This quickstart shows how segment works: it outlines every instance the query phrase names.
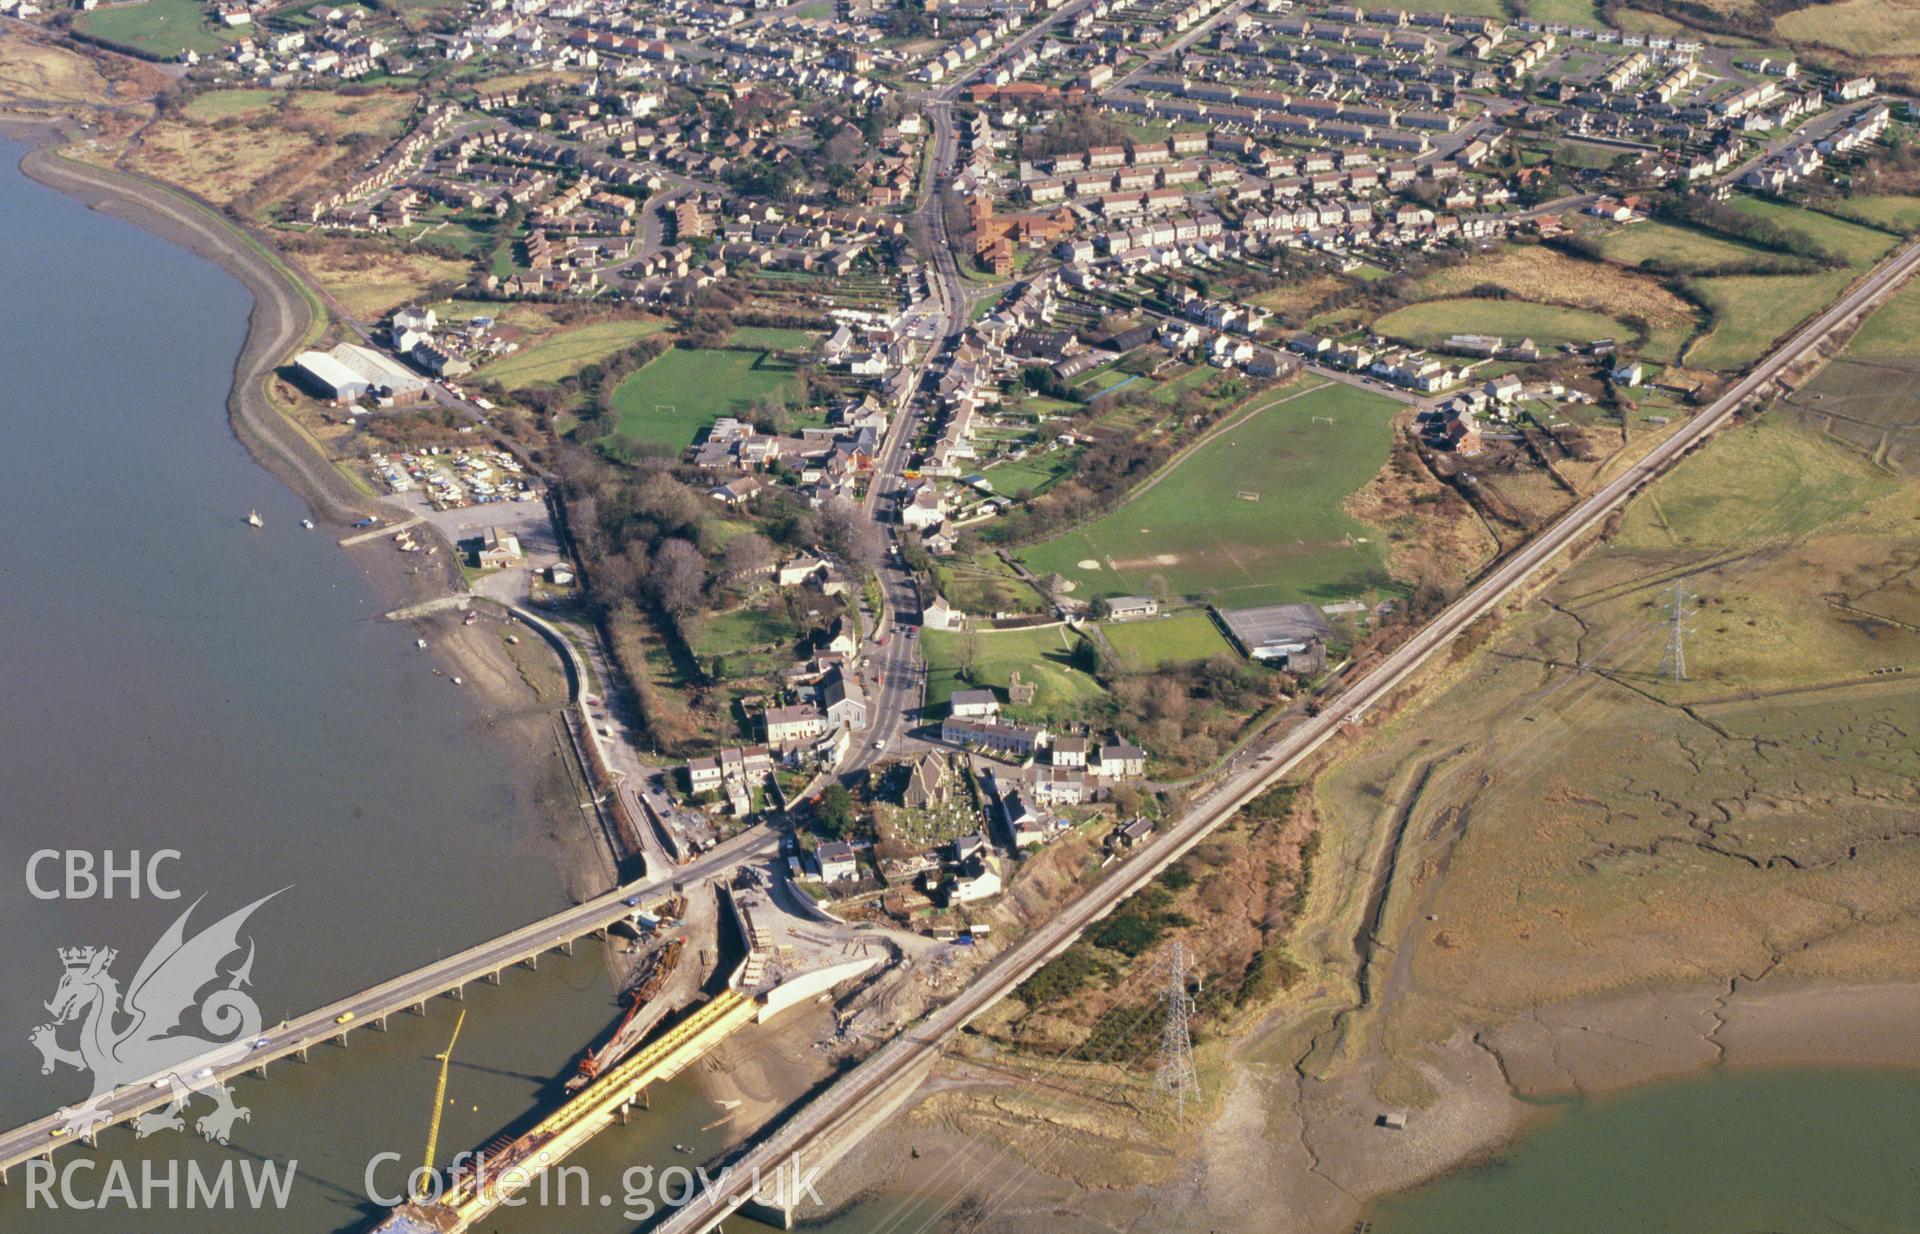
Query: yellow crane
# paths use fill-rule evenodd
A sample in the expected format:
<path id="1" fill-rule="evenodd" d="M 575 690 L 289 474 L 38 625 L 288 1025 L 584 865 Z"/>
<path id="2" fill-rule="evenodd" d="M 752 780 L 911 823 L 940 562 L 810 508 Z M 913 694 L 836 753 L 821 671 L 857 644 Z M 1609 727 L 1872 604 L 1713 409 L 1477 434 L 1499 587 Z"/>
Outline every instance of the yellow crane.
<path id="1" fill-rule="evenodd" d="M 425 1168 L 416 1191 L 416 1199 L 424 1200 L 432 1194 L 432 1173 L 437 1153 L 437 1145 L 446 1101 L 451 1055 L 463 1025 L 466 1012 L 463 1008 L 459 1014 L 453 1034 L 445 1051 L 437 1055 L 440 1067 L 425 1153 Z"/>

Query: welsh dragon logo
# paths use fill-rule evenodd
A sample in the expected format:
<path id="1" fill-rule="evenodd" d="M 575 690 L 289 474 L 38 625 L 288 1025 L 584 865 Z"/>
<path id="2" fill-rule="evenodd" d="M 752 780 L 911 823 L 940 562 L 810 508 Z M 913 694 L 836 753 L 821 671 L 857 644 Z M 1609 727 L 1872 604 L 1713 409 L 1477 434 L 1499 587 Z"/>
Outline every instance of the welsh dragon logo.
<path id="1" fill-rule="evenodd" d="M 29 1039 L 43 1055 L 42 1074 L 52 1074 L 59 1063 L 93 1074 L 94 1091 L 84 1104 L 58 1110 L 69 1134 L 87 1136 L 111 1118 L 104 1101 L 120 1088 L 141 1082 L 170 1090 L 168 1103 L 133 1120 L 138 1137 L 185 1128 L 181 1112 L 195 1094 L 210 1098 L 216 1108 L 198 1119 L 194 1128 L 207 1139 L 227 1143 L 236 1121 L 249 1120 L 250 1110 L 232 1103 L 231 1090 L 213 1073 L 243 1057 L 262 1024 L 259 1007 L 241 988 L 249 984 L 254 952 L 249 938 L 244 962 L 224 973 L 221 964 L 241 948 L 240 930 L 249 917 L 277 891 L 233 913 L 188 939 L 186 925 L 199 900 L 182 912 L 141 963 L 123 995 L 110 971 L 118 952 L 89 946 L 58 951 L 64 970 L 52 1000 L 44 1005 L 55 1019 L 34 1029 Z M 61 1029 L 79 1021 L 77 1049 L 60 1044 Z M 185 1023 L 190 1014 L 206 1037 L 194 1035 Z"/>

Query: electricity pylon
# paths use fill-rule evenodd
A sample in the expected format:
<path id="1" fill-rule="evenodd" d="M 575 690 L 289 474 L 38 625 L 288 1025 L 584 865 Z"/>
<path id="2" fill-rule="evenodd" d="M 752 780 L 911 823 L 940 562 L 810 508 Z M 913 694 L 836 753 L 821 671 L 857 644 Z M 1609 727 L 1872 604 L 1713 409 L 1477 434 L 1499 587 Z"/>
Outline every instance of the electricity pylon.
<path id="1" fill-rule="evenodd" d="M 1189 1022 L 1194 1012 L 1194 1000 L 1187 988 L 1188 966 L 1183 943 L 1176 941 L 1168 965 L 1165 1013 L 1155 1084 L 1156 1091 L 1173 1095 L 1176 1106 L 1176 1119 L 1183 1119 L 1185 1102 L 1190 1092 L 1197 1096 L 1199 1087 L 1193 1059 Z"/>
<path id="2" fill-rule="evenodd" d="M 1659 675 L 1668 676 L 1675 685 L 1686 680 L 1687 676 L 1684 642 L 1687 621 L 1696 612 L 1688 606 L 1689 597 L 1682 583 L 1676 582 L 1669 606 L 1668 621 L 1669 629 L 1666 649 L 1659 667 Z"/>

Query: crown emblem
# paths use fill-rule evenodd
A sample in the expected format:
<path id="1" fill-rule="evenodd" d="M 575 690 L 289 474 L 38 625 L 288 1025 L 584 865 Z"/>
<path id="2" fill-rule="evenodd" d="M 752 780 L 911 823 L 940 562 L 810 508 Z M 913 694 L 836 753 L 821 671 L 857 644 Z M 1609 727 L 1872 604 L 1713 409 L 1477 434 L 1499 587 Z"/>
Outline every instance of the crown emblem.
<path id="1" fill-rule="evenodd" d="M 91 946 L 59 949 L 59 957 L 64 966 L 69 969 L 83 969 L 91 966 L 97 957 L 103 957 L 102 964 L 111 964 L 117 953 L 111 949 L 101 951 Z"/>

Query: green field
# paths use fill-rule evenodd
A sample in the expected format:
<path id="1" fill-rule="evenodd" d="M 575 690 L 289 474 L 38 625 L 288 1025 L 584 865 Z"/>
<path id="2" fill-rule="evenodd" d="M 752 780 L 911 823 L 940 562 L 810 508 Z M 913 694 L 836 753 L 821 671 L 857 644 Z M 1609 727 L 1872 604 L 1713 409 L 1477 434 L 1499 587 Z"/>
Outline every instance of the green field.
<path id="1" fill-rule="evenodd" d="M 214 120 L 254 114 L 267 110 L 281 96 L 281 92 L 263 89 L 242 88 L 210 91 L 194 98 L 184 108 L 185 114 L 197 120 Z"/>
<path id="2" fill-rule="evenodd" d="M 1849 345 L 1851 357 L 1862 359 L 1920 360 L 1920 312 L 1920 282 L 1908 282 L 1869 317 Z"/>
<path id="3" fill-rule="evenodd" d="M 1039 576 L 1056 572 L 1077 583 L 1076 599 L 1151 592 L 1158 578 L 1175 594 L 1215 597 L 1234 606 L 1349 597 L 1390 586 L 1377 533 L 1345 514 L 1340 505 L 1386 462 L 1398 401 L 1344 385 L 1329 384 L 1307 392 L 1280 395 L 1247 420 L 1213 437 L 1153 485 L 1104 519 L 1018 552 L 1022 561 Z"/>
<path id="4" fill-rule="evenodd" d="M 954 608 L 972 615 L 990 617 L 997 612 L 1033 613 L 1045 610 L 1044 600 L 1034 588 L 1014 572 L 1013 568 L 993 554 L 982 554 L 970 560 L 954 559 L 935 563 L 933 573 L 941 593 Z"/>
<path id="5" fill-rule="evenodd" d="M 101 9 L 75 16 L 74 27 L 82 33 L 153 57 L 174 58 L 191 49 L 203 56 L 220 54 L 237 36 L 208 22 L 208 6 L 195 0 L 146 0 L 139 4 Z"/>
<path id="6" fill-rule="evenodd" d="M 1845 269 L 1812 275 L 1734 276 L 1699 279 L 1696 285 L 1720 314 L 1712 332 L 1695 343 L 1686 354 L 1687 365 L 1712 369 L 1736 369 L 1759 359 L 1773 342 L 1836 299 L 1853 277 L 1853 272 Z"/>
<path id="7" fill-rule="evenodd" d="M 1830 208 L 1836 213 L 1861 219 L 1871 223 L 1909 233 L 1920 229 L 1920 198 L 1896 195 L 1872 195 L 1852 198 L 1831 204 Z"/>
<path id="8" fill-rule="evenodd" d="M 1210 614 L 1204 610 L 1188 609 L 1167 616 L 1145 620 L 1101 623 L 1100 630 L 1119 658 L 1123 667 L 1133 671 L 1150 671 L 1169 666 L 1207 661 L 1217 655 L 1237 655 Z"/>
<path id="9" fill-rule="evenodd" d="M 1637 265 L 1650 259 L 1679 270 L 1699 270 L 1730 264 L 1773 260 L 1775 254 L 1706 231 L 1649 220 L 1618 228 L 1602 240 L 1603 253 L 1608 259 L 1628 265 Z"/>
<path id="10" fill-rule="evenodd" d="M 684 450 L 719 416 L 748 414 L 758 399 L 783 397 L 799 388 L 795 370 L 762 350 L 693 350 L 673 348 L 627 377 L 613 393 L 612 408 L 617 418 L 614 434 Z"/>
<path id="11" fill-rule="evenodd" d="M 723 677 L 733 679 L 767 672 L 788 662 L 792 644 L 800 632 L 784 614 L 751 607 L 744 607 L 704 620 L 691 638 L 690 649 L 705 667 L 711 668 L 715 659 L 725 659 Z"/>
<path id="12" fill-rule="evenodd" d="M 642 338 L 666 329 L 667 322 L 629 320 L 602 322 L 566 329 L 482 367 L 477 374 L 482 379 L 497 381 L 504 389 L 514 389 L 553 382 L 577 372 L 585 365 L 603 360 Z"/>
<path id="13" fill-rule="evenodd" d="M 1863 268 L 1875 262 L 1897 243 L 1895 238 L 1881 231 L 1845 221 L 1823 213 L 1748 197 L 1738 197 L 1733 204 L 1741 212 L 1807 235 L 1820 245 L 1844 258 L 1857 268 Z"/>
<path id="14" fill-rule="evenodd" d="M 1374 328 L 1380 334 L 1425 345 L 1436 345 L 1452 334 L 1484 334 L 1501 336 L 1513 342 L 1530 337 L 1542 346 L 1607 338 L 1623 341 L 1636 335 L 1634 329 L 1603 314 L 1582 309 L 1533 303 L 1522 300 L 1473 297 L 1430 301 L 1410 305 L 1376 320 Z"/>
<path id="15" fill-rule="evenodd" d="M 789 328 L 744 326 L 734 329 L 728 344 L 734 348 L 759 349 L 774 351 L 805 351 L 813 347 L 817 336 L 811 331 Z"/>
<path id="16" fill-rule="evenodd" d="M 1570 25 L 1584 25 L 1598 29 L 1608 24 L 1599 17 L 1599 6 L 1592 0 L 1530 0 L 1521 7 L 1528 17 L 1537 17 L 1542 21 L 1564 21 Z M 1451 12 L 1443 6 L 1444 12 Z"/>
<path id="17" fill-rule="evenodd" d="M 1620 155 L 1620 150 L 1574 141 L 1562 141 L 1554 147 L 1549 160 L 1555 167 L 1570 168 L 1607 169 Z"/>
<path id="18" fill-rule="evenodd" d="M 1076 715 L 1084 703 L 1104 696 L 1098 681 L 1072 664 L 1081 636 L 1061 625 L 1041 629 L 1009 631 L 982 631 L 975 635 L 980 648 L 972 685 L 959 675 L 967 634 L 949 631 L 927 631 L 922 637 L 922 652 L 928 662 L 928 715 L 943 716 L 948 699 L 957 689 L 996 687 L 1003 699 L 1012 671 L 1020 671 L 1023 681 L 1037 685 L 1033 706 L 1005 709 L 1014 718 L 1060 720 Z"/>
<path id="19" fill-rule="evenodd" d="M 1153 389 L 1149 397 L 1159 403 L 1172 404 L 1187 392 L 1198 388 L 1219 374 L 1219 370 L 1205 365 L 1198 365 L 1188 371 L 1161 382 Z"/>
<path id="20" fill-rule="evenodd" d="M 1511 12 L 1501 0 L 1439 0 L 1439 2 L 1428 6 L 1423 11 L 1443 12 L 1465 16 L 1485 16 L 1505 21 L 1511 17 Z"/>
<path id="21" fill-rule="evenodd" d="M 1076 449 L 1056 448 L 1043 453 L 1033 453 L 1022 459 L 997 463 L 983 470 L 981 474 L 994 486 L 995 493 L 1010 496 L 1026 490 L 1038 495 L 1072 472 L 1073 462 L 1080 452 Z"/>

